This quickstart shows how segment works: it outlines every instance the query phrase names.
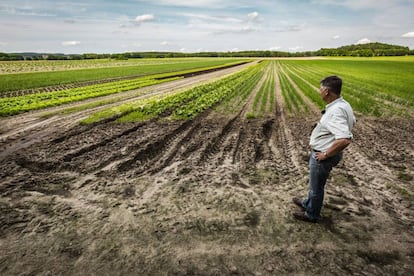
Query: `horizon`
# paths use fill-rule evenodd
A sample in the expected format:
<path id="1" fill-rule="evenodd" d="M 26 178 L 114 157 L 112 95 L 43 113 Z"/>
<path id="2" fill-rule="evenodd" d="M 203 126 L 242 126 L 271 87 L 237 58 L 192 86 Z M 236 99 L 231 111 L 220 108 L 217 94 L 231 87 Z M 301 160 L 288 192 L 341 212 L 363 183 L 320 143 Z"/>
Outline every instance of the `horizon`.
<path id="1" fill-rule="evenodd" d="M 62 55 L 66 56 L 77 55 L 94 54 L 101 55 L 114 55 L 118 54 L 137 53 L 176 53 L 180 54 L 183 52 L 163 51 L 147 51 L 125 52 L 102 53 L 94 53 L 90 52 L 86 53 L 73 53 L 51 52 L 37 52 L 29 51 L 27 52 L 16 52 L 4 53 L 7 54 L 12 55 L 27 54 L 34 54 L 57 55 Z M 211 51 L 211 53 L 228 53 L 249 52 L 261 52 L 268 51 L 273 52 L 292 53 L 290 52 L 279 51 L 273 50 L 244 50 L 240 51 L 229 51 L 225 52 Z M 314 51 L 305 51 L 301 52 L 301 51 L 293 53 L 291 54 L 295 54 L 309 52 L 316 52 L 326 48 L 322 48 Z M 207 52 L 186 52 L 182 54 L 190 54 L 209 53 Z M 349 45 L 345 45 L 339 46 L 336 48 L 330 48 L 332 49 L 336 49 L 342 47 L 353 46 L 359 44 L 353 44 Z M 366 44 L 372 44 L 379 43 L 383 44 L 385 43 L 377 42 L 371 42 Z M 405 47 L 407 46 L 397 45 L 389 45 L 392 46 L 400 46 Z M 414 50 L 412 49 L 408 48 L 410 49 L 408 50 Z"/>
<path id="2" fill-rule="evenodd" d="M 414 20 L 411 14 L 414 9 L 414 2 L 405 0 L 398 1 L 374 0 L 361 1 L 357 0 L 340 1 L 336 0 L 309 0 L 279 1 L 275 2 L 259 0 L 252 4 L 245 0 L 232 0 L 228 1 L 208 0 L 195 1 L 183 0 L 161 0 L 156 2 L 147 0 L 126 0 L 115 3 L 106 0 L 64 1 L 38 0 L 29 2 L 5 0 L 0 5 L 0 52 L 17 53 L 33 52 L 38 53 L 60 53 L 68 55 L 88 53 L 103 54 L 133 52 L 179 52 L 186 53 L 260 51 L 299 52 L 315 51 L 325 48 L 337 48 L 342 46 L 375 42 L 403 46 L 414 50 Z"/>

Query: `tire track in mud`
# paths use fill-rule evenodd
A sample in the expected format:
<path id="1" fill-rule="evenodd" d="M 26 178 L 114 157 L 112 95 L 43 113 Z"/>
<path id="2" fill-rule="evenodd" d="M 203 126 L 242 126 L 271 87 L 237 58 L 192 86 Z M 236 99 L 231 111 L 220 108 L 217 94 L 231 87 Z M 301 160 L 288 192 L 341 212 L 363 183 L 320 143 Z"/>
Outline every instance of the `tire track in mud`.
<path id="1" fill-rule="evenodd" d="M 289 126 L 287 122 L 286 115 L 286 106 L 283 98 L 282 93 L 280 82 L 277 74 L 279 74 L 280 66 L 275 67 L 275 80 L 276 116 L 279 127 L 275 133 L 276 137 L 273 141 L 277 142 L 276 144 L 281 153 L 284 157 L 284 159 L 289 160 L 289 168 L 294 168 L 298 171 L 301 171 L 303 167 L 300 164 L 300 158 L 298 153 L 299 151 L 296 147 L 295 143 L 295 139 Z M 280 155 L 277 150 L 274 154 Z M 275 150 L 275 148 L 272 149 Z"/>
<path id="2" fill-rule="evenodd" d="M 220 132 L 217 136 L 213 137 L 212 137 L 211 141 L 207 143 L 200 156 L 197 163 L 199 166 L 203 164 L 208 163 L 210 159 L 214 156 L 219 153 L 222 153 L 222 146 L 224 142 L 230 135 L 234 130 L 236 126 L 236 124 L 240 126 L 241 118 L 241 112 L 242 114 L 241 110 L 237 115 L 230 120 L 222 127 Z M 220 164 L 220 162 L 217 163 Z"/>
<path id="3" fill-rule="evenodd" d="M 121 139 L 124 136 L 126 136 L 133 132 L 134 132 L 141 128 L 145 123 L 141 123 L 120 133 L 110 137 L 102 140 L 99 142 L 82 148 L 74 152 L 66 154 L 62 158 L 64 162 L 71 162 L 72 160 L 73 159 L 82 155 L 89 152 L 104 146 L 117 139 Z"/>
<path id="4" fill-rule="evenodd" d="M 182 133 L 191 131 L 190 125 L 194 122 L 190 120 L 182 123 L 175 129 L 171 132 L 166 134 L 159 139 L 153 142 L 151 141 L 141 150 L 137 153 L 131 158 L 127 160 L 123 161 L 117 165 L 117 172 L 123 172 L 130 171 L 132 167 L 134 174 L 140 174 L 144 172 L 150 168 L 153 164 L 153 160 L 157 158 L 161 154 L 167 150 L 167 149 Z"/>

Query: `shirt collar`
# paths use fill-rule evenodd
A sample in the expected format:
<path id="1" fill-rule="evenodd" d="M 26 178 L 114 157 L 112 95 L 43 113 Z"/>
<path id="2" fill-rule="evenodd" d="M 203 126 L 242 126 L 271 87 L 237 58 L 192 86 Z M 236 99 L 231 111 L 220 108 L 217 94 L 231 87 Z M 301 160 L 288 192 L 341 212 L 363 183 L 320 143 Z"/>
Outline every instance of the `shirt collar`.
<path id="1" fill-rule="evenodd" d="M 339 98 L 330 103 L 326 105 L 326 109 L 330 108 L 331 107 L 337 103 L 340 102 L 344 101 L 343 100 L 342 96 L 339 97 Z"/>

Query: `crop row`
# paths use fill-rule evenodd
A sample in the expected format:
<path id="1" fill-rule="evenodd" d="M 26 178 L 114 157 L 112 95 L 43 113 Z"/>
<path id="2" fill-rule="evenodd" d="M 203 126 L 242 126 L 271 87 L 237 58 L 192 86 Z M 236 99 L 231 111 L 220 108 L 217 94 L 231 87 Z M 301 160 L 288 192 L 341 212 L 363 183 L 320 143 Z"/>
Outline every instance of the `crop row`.
<path id="1" fill-rule="evenodd" d="M 104 96 L 121 92 L 135 89 L 146 86 L 152 85 L 177 79 L 177 77 L 158 79 L 151 78 L 145 77 L 147 78 L 141 78 L 94 85 L 51 92 L 46 92 L 15 97 L 4 98 L 0 98 L 0 116 L 8 116 L 18 114 L 24 112 L 55 106 L 96 97 Z"/>
<path id="2" fill-rule="evenodd" d="M 377 100 L 372 95 L 368 95 L 371 91 L 363 87 L 357 87 L 349 81 L 346 87 L 344 84 L 343 90 L 343 94 L 346 99 L 350 102 L 354 109 L 365 114 L 370 114 L 378 116 L 381 114 L 380 108 L 381 102 Z M 299 71 L 297 67 L 287 66 L 293 77 L 295 79 L 299 82 L 303 82 L 307 81 L 309 84 L 311 80 L 314 82 L 321 79 L 325 76 L 332 74 L 331 72 L 317 72 L 309 70 L 303 69 Z M 315 103 L 320 103 L 320 100 L 316 100 L 321 97 L 316 95 L 318 93 L 314 93 L 316 96 L 310 97 Z M 355 91 L 358 91 L 358 95 L 355 94 Z"/>
<path id="3" fill-rule="evenodd" d="M 252 111 L 246 114 L 246 118 L 252 118 L 261 117 L 267 114 L 272 113 L 274 109 L 275 99 L 275 81 L 274 77 L 275 73 L 275 62 L 270 62 L 267 69 L 264 80 L 254 98 L 252 106 Z"/>
<path id="4" fill-rule="evenodd" d="M 413 63 L 409 62 L 385 61 L 329 60 L 324 60 L 320 61 L 286 61 L 280 62 L 280 66 L 284 68 L 284 70 L 308 98 L 320 107 L 324 105 L 317 92 L 320 80 L 329 75 L 338 75 L 344 80 L 343 89 L 343 97 L 350 102 L 355 110 L 364 114 L 377 116 L 392 115 L 410 115 L 414 106 L 414 97 L 412 93 L 412 88 L 414 84 L 414 80 L 408 76 L 414 73 Z"/>
<path id="5" fill-rule="evenodd" d="M 246 93 L 244 90 L 251 88 L 258 79 L 257 75 L 259 75 L 261 66 L 257 65 L 248 68 L 240 72 L 216 81 L 198 86 L 193 88 L 168 95 L 162 96 L 156 96 L 152 98 L 121 105 L 95 113 L 81 123 L 94 123 L 109 118 L 118 117 L 118 121 L 122 122 L 131 121 L 140 121 L 147 120 L 161 116 L 171 116 L 172 119 L 192 119 L 205 110 L 211 107 L 221 101 L 233 96 L 239 92 Z"/>
<path id="6" fill-rule="evenodd" d="M 231 97 L 227 97 L 221 101 L 219 105 L 215 108 L 216 112 L 223 114 L 231 114 L 238 113 L 243 107 L 246 103 L 247 99 L 253 90 L 264 75 L 267 67 L 270 61 L 262 61 L 260 65 L 255 68 L 256 72 L 247 80 L 242 80 L 243 85 L 240 86 L 239 89 L 232 94 Z"/>
<path id="7" fill-rule="evenodd" d="M 216 86 L 212 90 L 186 105 L 183 105 L 174 111 L 172 118 L 175 119 L 192 119 L 200 113 L 214 105 L 226 99 L 230 99 L 236 96 L 237 94 L 247 95 L 249 94 L 257 83 L 262 73 L 261 67 L 265 65 L 263 64 L 237 74 L 234 78 L 230 77 L 217 82 Z"/>
<path id="8" fill-rule="evenodd" d="M 290 79 L 287 74 L 282 68 L 279 64 L 278 76 L 280 83 L 283 98 L 287 108 L 290 113 L 296 113 L 297 111 L 305 113 L 309 112 L 309 108 L 302 97 L 301 93 L 294 87 L 293 83 Z"/>

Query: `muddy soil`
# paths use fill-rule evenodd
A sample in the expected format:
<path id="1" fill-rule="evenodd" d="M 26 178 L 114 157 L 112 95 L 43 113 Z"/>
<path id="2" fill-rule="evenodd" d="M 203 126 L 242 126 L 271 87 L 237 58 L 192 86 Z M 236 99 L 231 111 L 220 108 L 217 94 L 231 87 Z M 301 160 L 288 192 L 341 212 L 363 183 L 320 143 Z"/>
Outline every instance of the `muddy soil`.
<path id="1" fill-rule="evenodd" d="M 110 122 L 86 126 L 75 125 L 51 132 L 44 138 L 4 156 L 0 165 L 0 275 L 288 275 L 414 275 L 414 208 L 413 204 L 414 146 L 410 139 L 414 129 L 414 121 L 407 119 L 378 119 L 358 116 L 354 142 L 345 152 L 343 161 L 333 171 L 326 187 L 322 221 L 316 225 L 295 221 L 291 215 L 298 209 L 291 202 L 292 197 L 307 195 L 308 140 L 312 125 L 318 118 L 317 114 L 310 116 L 288 116 L 279 101 L 274 113 L 265 117 L 247 120 L 245 116 L 247 104 L 236 114 L 224 114 L 210 110 L 193 120 L 184 122 L 164 120 L 136 123 L 118 124 Z"/>

